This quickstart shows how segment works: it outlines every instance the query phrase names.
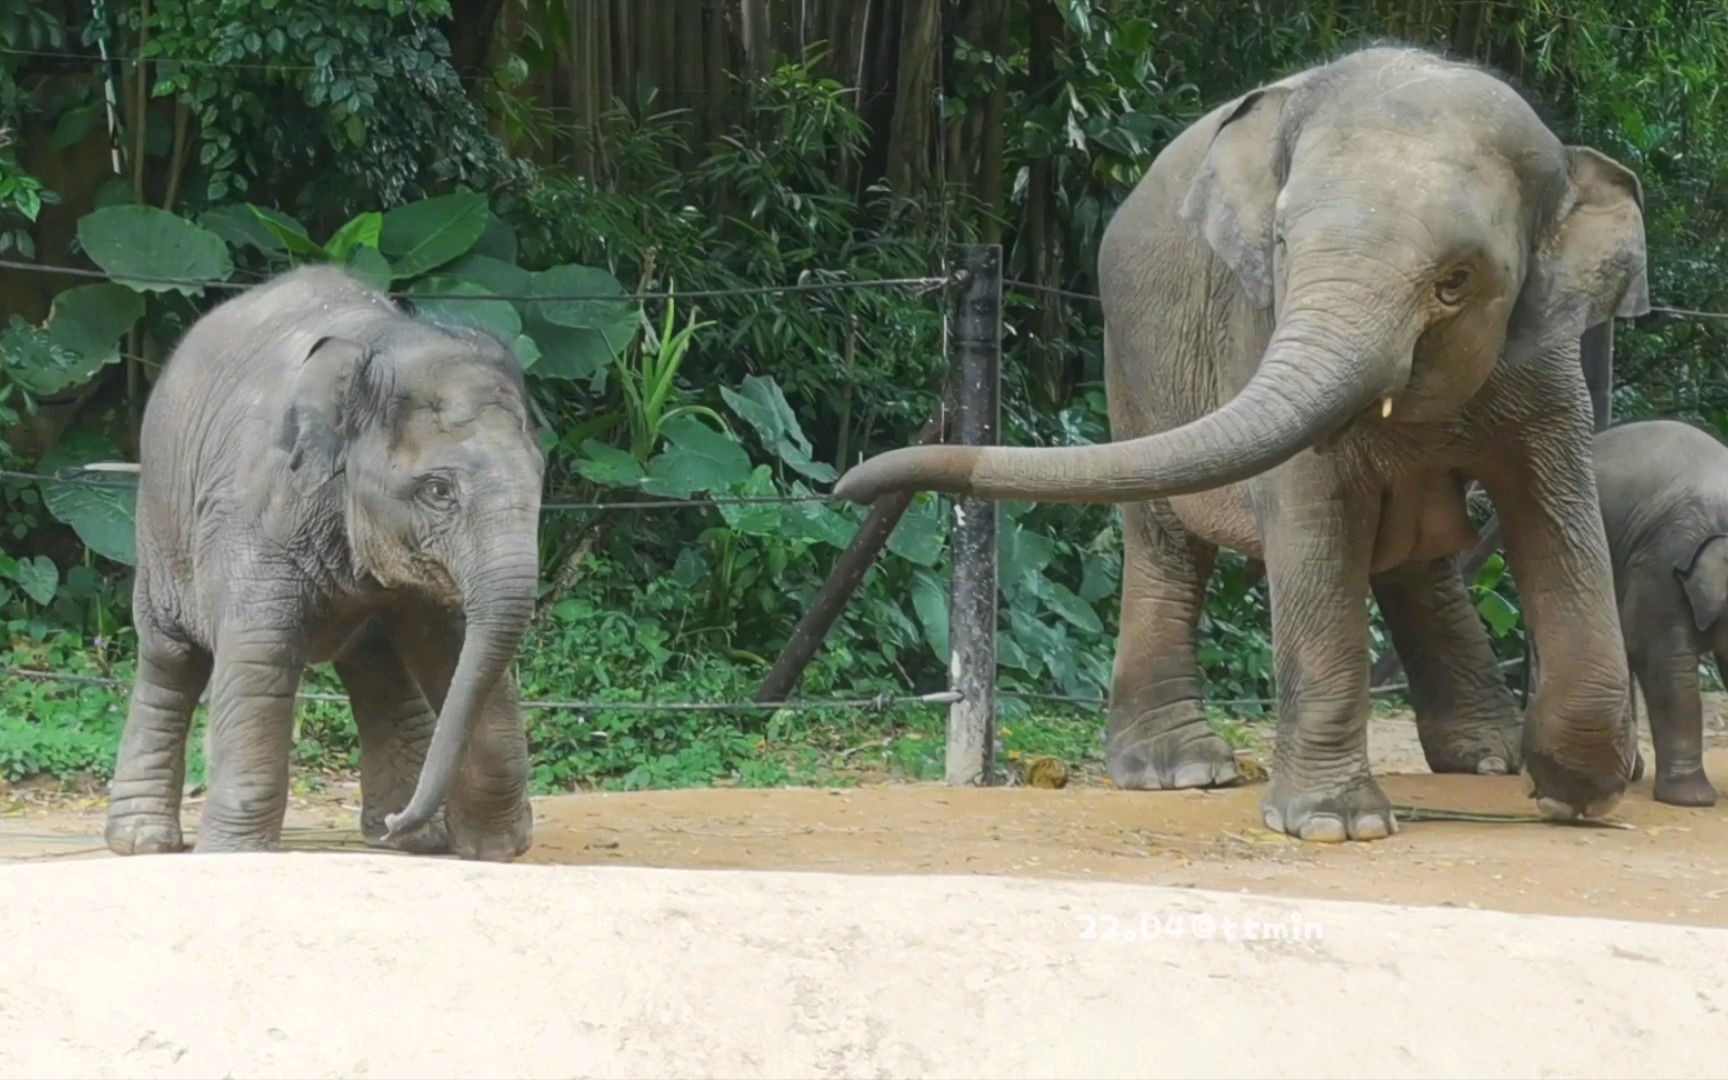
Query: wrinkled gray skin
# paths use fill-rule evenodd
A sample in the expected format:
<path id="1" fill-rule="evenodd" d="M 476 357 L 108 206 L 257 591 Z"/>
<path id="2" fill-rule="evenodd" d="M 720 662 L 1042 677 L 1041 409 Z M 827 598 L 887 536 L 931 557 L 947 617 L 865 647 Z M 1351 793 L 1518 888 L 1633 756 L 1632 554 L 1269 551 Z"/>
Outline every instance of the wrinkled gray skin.
<path id="1" fill-rule="evenodd" d="M 904 447 L 862 463 L 839 481 L 836 494 L 864 504 L 895 490 L 932 490 L 997 499 L 1123 503 L 1126 542 L 1121 624 L 1107 738 L 1107 764 L 1117 785 L 1137 789 L 1203 787 L 1236 778 L 1231 750 L 1208 728 L 1202 709 L 1195 629 L 1218 546 L 1264 561 L 1270 591 L 1279 713 L 1276 759 L 1261 807 L 1267 827 L 1317 842 L 1386 837 L 1397 825 L 1367 762 L 1369 591 L 1389 613 L 1400 655 L 1453 658 L 1414 669 L 1423 742 L 1437 766 L 1469 771 L 1525 768 L 1541 812 L 1552 818 L 1598 817 L 1613 808 L 1625 787 L 1616 741 L 1628 683 L 1590 457 L 1592 414 L 1580 361 L 1580 335 L 1605 319 L 1647 311 L 1641 187 L 1633 174 L 1592 149 L 1564 146 L 1514 92 L 1490 74 L 1411 50 L 1376 47 L 1263 87 L 1215 109 L 1167 146 L 1109 224 L 1098 259 L 1113 443 L 1076 449 Z M 1462 497 L 1468 477 L 1482 482 L 1503 520 L 1509 558 L 1547 666 L 1521 744 L 1518 719 L 1453 559 L 1476 540 Z"/>
<path id="2" fill-rule="evenodd" d="M 379 292 L 333 267 L 290 271 L 215 308 L 188 331 L 151 394 L 142 424 L 135 613 L 141 656 L 111 792 L 106 843 L 120 855 L 181 850 L 180 806 L 186 745 L 194 704 L 209 685 L 208 793 L 195 849 L 203 853 L 277 848 L 285 809 L 294 700 L 306 664 L 332 661 L 349 695 L 361 742 L 362 831 L 371 844 L 505 862 L 526 851 L 531 839 L 526 743 L 511 662 L 532 614 L 538 565 L 537 531 L 543 461 L 530 427 L 522 375 L 511 353 L 486 333 L 413 320 Z"/>
<path id="3" fill-rule="evenodd" d="M 1728 449 L 1712 436 L 1683 422 L 1653 419 L 1608 428 L 1595 438 L 1595 460 L 1599 497 L 1611 555 L 1627 663 L 1647 705 L 1655 755 L 1654 798 L 1680 806 L 1711 806 L 1718 796 L 1704 770 L 1700 659 L 1709 655 L 1728 678 L 1728 535 Z M 1628 736 L 1636 734 L 1635 700 L 1628 700 Z M 1632 773 L 1636 780 L 1643 770 L 1640 760 Z"/>

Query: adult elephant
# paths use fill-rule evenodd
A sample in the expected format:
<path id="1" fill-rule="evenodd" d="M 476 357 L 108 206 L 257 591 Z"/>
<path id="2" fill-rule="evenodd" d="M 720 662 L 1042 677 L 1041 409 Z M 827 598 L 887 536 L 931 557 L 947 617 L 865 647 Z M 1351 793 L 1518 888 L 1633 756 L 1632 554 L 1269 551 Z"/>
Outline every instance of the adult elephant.
<path id="1" fill-rule="evenodd" d="M 187 331 L 153 390 L 142 424 L 134 613 L 141 653 L 111 791 L 106 843 L 118 854 L 153 854 L 183 847 L 179 810 L 188 731 L 195 703 L 209 685 L 209 786 L 197 851 L 267 850 L 278 845 L 287 800 L 290 736 L 297 688 L 305 665 L 331 660 L 350 697 L 361 745 L 362 832 L 370 843 L 502 862 L 524 853 L 531 839 L 526 742 L 511 663 L 531 618 L 536 593 L 542 453 L 532 431 L 522 370 L 506 346 L 482 331 L 412 318 L 380 291 L 333 266 L 293 270 L 216 306 Z"/>
<path id="2" fill-rule="evenodd" d="M 1628 684 L 1590 458 L 1591 411 L 1580 363 L 1580 334 L 1606 319 L 1647 312 L 1641 187 L 1634 174 L 1593 149 L 1563 145 L 1516 92 L 1483 70 L 1411 49 L 1378 46 L 1261 87 L 1213 110 L 1170 143 L 1110 222 L 1098 257 L 1113 443 L 1072 449 L 903 447 L 862 463 L 840 479 L 835 494 L 862 503 L 894 490 L 931 490 L 997 499 L 1124 503 L 1125 575 L 1106 757 L 1115 783 L 1131 789 L 1212 786 L 1236 776 L 1231 752 L 1203 720 L 1195 631 L 1217 546 L 1264 560 L 1269 582 L 1279 707 L 1276 756 L 1261 808 L 1267 827 L 1314 841 L 1380 838 L 1396 830 L 1395 816 L 1367 766 L 1368 638 L 1366 599 L 1371 588 L 1404 603 L 1394 626 L 1409 637 L 1472 650 L 1470 663 L 1435 667 L 1431 719 L 1447 721 L 1458 767 L 1523 764 L 1542 814 L 1561 819 L 1604 815 L 1625 790 L 1615 739 Z M 1545 666 L 1520 747 L 1504 694 L 1448 709 L 1448 683 L 1478 683 L 1492 661 L 1452 560 L 1475 540 L 1463 499 L 1467 478 L 1480 480 L 1502 516 L 1509 556 Z"/>

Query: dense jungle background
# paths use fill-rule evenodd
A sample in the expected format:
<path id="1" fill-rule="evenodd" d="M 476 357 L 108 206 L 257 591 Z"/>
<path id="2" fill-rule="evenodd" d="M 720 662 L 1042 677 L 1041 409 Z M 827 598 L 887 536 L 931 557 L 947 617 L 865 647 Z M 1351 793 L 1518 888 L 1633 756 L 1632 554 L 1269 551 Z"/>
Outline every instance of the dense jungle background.
<path id="1" fill-rule="evenodd" d="M 1211 106 L 1254 85 L 1375 39 L 1421 44 L 1492 64 L 1534 98 L 1566 139 L 1599 147 L 1640 172 L 1646 193 L 1653 301 L 1664 308 L 1726 311 L 1728 10 L 1715 0 L 1262 0 L 1233 4 L 1121 0 L 9 0 L 0 11 L 0 259 L 40 266 L 0 266 L 0 468 L 38 474 L 90 460 L 135 459 L 134 430 L 157 369 L 189 322 L 235 287 L 299 262 L 332 260 L 426 300 L 421 309 L 480 322 L 516 343 L 547 429 L 548 502 L 823 491 L 848 462 L 912 439 L 936 406 L 945 372 L 941 293 L 902 288 L 597 303 L 486 300 L 487 295 L 598 295 L 942 275 L 949 243 L 1001 242 L 1011 279 L 1090 293 L 1096 244 L 1113 210 L 1166 141 Z M 805 503 L 619 513 L 559 512 L 544 518 L 542 615 L 518 666 L 527 698 L 747 701 L 864 515 L 860 509 Z M 126 687 L 76 680 L 130 679 L 131 490 L 4 478 L 0 666 L 63 673 L 62 679 L 0 678 L 0 779 L 106 777 L 126 705 Z M 940 775 L 942 707 L 806 712 L 531 711 L 537 788 L 824 781 L 850 761 L 913 777 Z M 1113 509 L 1006 505 L 1001 521 L 1001 687 L 1095 699 L 1109 689 L 1120 559 Z M 948 546 L 946 504 L 920 497 L 797 690 L 808 698 L 924 693 L 946 686 Z M 1003 441 L 1054 444 L 1106 438 L 1097 306 L 1074 296 L 1017 290 L 1006 297 Z M 1615 416 L 1687 415 L 1728 435 L 1721 320 L 1659 312 L 1616 328 Z M 1226 555 L 1210 594 L 1203 655 L 1212 699 L 1264 698 L 1271 690 L 1264 586 Z M 1004 754 L 1097 758 L 1102 717 L 1093 709 L 1013 696 L 1002 701 Z M 322 701 L 303 707 L 296 738 L 303 773 L 343 768 L 356 749 L 345 706 Z M 1515 585 L 1493 557 L 1475 579 L 1480 611 L 1506 660 L 1522 654 Z M 1225 727 L 1265 715 L 1262 706 L 1231 704 Z"/>

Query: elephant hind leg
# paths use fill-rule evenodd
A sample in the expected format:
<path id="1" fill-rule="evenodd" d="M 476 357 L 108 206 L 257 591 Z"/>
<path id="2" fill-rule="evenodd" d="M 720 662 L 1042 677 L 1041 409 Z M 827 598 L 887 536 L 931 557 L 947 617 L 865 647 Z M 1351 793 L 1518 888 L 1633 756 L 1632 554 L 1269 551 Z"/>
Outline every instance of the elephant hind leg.
<path id="1" fill-rule="evenodd" d="M 1500 674 L 1490 641 L 1453 558 L 1409 563 L 1375 576 L 1372 589 L 1408 678 L 1418 734 L 1429 768 L 1436 773 L 1509 774 L 1521 769 L 1522 722 L 1516 702 Z"/>
<path id="2" fill-rule="evenodd" d="M 412 833 L 386 845 L 386 817 L 404 809 L 413 795 L 436 723 L 436 715 L 385 628 L 375 621 L 367 623 L 346 645 L 333 664 L 349 698 L 360 741 L 361 831 L 367 845 L 423 854 L 447 853 L 450 840 L 441 815 Z"/>
<path id="3" fill-rule="evenodd" d="M 1657 634 L 1634 645 L 1630 659 L 1634 680 L 1644 696 L 1655 754 L 1654 800 L 1678 806 L 1705 807 L 1714 805 L 1718 796 L 1703 767 L 1702 699 L 1699 672 L 1700 653 L 1687 625 L 1670 622 Z"/>
<path id="4" fill-rule="evenodd" d="M 148 601 L 136 604 L 140 647 L 136 675 L 110 790 L 105 836 L 107 848 L 120 855 L 169 853 L 184 850 L 180 812 L 185 776 L 187 742 L 196 705 L 208 683 L 212 668 L 211 654 L 179 639 L 177 635 L 157 624 Z"/>
<path id="5" fill-rule="evenodd" d="M 1189 535 L 1165 501 L 1122 506 L 1125 538 L 1120 626 L 1106 740 L 1106 761 L 1112 781 L 1120 788 L 1136 790 L 1206 787 L 1230 783 L 1239 777 L 1232 750 L 1206 721 L 1196 641 L 1198 624 L 1217 549 Z"/>

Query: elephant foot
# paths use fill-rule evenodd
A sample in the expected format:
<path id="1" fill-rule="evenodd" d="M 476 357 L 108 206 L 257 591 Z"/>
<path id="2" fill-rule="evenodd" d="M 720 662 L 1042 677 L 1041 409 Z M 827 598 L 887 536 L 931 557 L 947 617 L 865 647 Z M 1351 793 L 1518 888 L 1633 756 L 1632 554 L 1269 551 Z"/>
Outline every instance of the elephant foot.
<path id="1" fill-rule="evenodd" d="M 387 829 L 385 821 L 388 814 L 399 810 L 362 811 L 361 831 L 364 841 L 370 847 L 383 850 L 396 850 L 411 854 L 424 855 L 448 854 L 452 849 L 449 834 L 441 817 L 436 817 L 419 828 L 395 840 L 385 840 Z"/>
<path id="2" fill-rule="evenodd" d="M 1106 757 L 1109 776 L 1117 787 L 1126 790 L 1165 790 L 1222 786 L 1235 782 L 1239 775 L 1233 751 L 1202 718 L 1175 727 L 1156 730 L 1147 722 L 1132 724 L 1112 733 L 1106 743 Z"/>
<path id="3" fill-rule="evenodd" d="M 504 825 L 497 824 L 497 817 L 472 817 L 463 813 L 453 803 L 447 810 L 446 818 L 450 849 L 462 860 L 508 863 L 524 854 L 532 846 L 533 814 L 531 805 L 524 799 Z"/>
<path id="4" fill-rule="evenodd" d="M 1526 794 L 1536 799 L 1539 815 L 1550 820 L 1565 821 L 1600 819 L 1611 812 L 1622 800 L 1626 782 L 1626 767 L 1618 762 L 1609 772 L 1593 774 L 1561 762 L 1546 751 L 1532 748 L 1525 753 Z"/>
<path id="5" fill-rule="evenodd" d="M 110 816 L 105 827 L 105 843 L 110 851 L 121 856 L 175 853 L 185 850 L 181 826 L 174 816 L 162 814 L 133 813 L 122 815 Z"/>
<path id="6" fill-rule="evenodd" d="M 1437 774 L 1508 775 L 1518 772 L 1522 764 L 1521 744 L 1523 723 L 1515 716 L 1429 725 L 1419 731 L 1426 761 L 1431 771 Z"/>
<path id="7" fill-rule="evenodd" d="M 1383 839 L 1397 832 L 1398 826 L 1389 801 L 1370 774 L 1364 772 L 1339 785 L 1319 788 L 1305 787 L 1275 771 L 1261 804 L 1263 820 L 1267 829 L 1311 842 L 1334 843 Z"/>
<path id="8" fill-rule="evenodd" d="M 1701 767 L 1690 771 L 1658 776 L 1655 781 L 1653 794 L 1656 801 L 1681 807 L 1711 807 L 1717 802 L 1718 794 Z"/>
<path id="9" fill-rule="evenodd" d="M 280 840 L 277 836 L 257 834 L 235 834 L 202 830 L 192 849 L 194 854 L 263 853 L 273 853 L 281 850 Z"/>

